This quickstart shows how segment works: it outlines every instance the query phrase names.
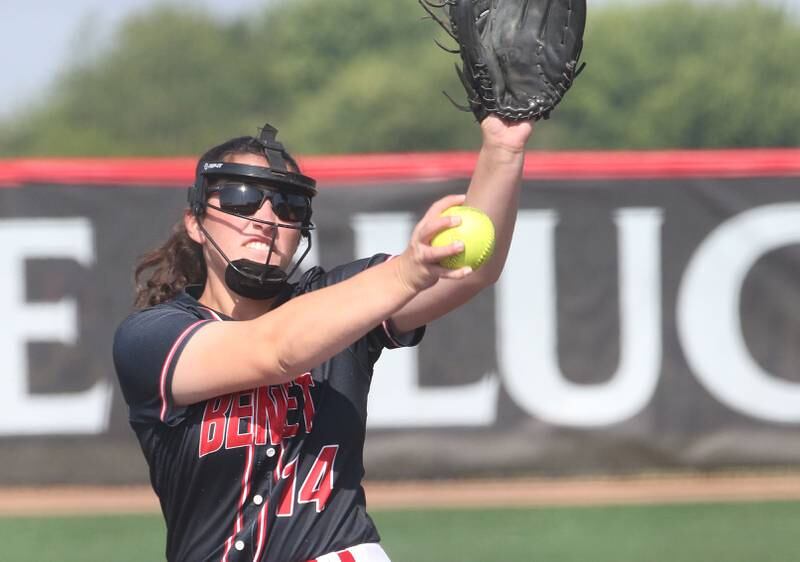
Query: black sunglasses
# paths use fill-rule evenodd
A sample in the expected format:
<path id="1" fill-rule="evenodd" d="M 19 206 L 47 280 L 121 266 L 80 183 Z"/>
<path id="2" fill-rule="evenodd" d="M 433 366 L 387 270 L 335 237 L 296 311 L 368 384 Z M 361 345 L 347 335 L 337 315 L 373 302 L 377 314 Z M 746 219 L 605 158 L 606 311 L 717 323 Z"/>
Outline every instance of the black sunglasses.
<path id="1" fill-rule="evenodd" d="M 307 223 L 311 217 L 311 199 L 302 195 L 273 190 L 259 186 L 240 182 L 223 184 L 212 187 L 207 190 L 207 194 L 219 193 L 220 209 L 224 211 L 246 216 L 250 216 L 256 213 L 263 205 L 265 201 L 269 200 L 273 211 L 281 221 Z"/>

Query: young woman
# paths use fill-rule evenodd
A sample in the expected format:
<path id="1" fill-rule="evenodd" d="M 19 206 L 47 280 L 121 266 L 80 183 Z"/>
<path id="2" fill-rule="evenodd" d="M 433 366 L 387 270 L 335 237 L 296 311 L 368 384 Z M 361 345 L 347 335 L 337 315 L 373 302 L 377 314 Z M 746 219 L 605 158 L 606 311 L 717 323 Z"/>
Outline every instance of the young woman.
<path id="1" fill-rule="evenodd" d="M 267 125 L 259 137 L 235 138 L 209 150 L 199 159 L 195 184 L 190 190 L 189 206 L 170 240 L 144 258 L 137 268 L 137 311 L 122 322 L 114 338 L 114 361 L 134 429 L 149 465 L 152 485 L 159 498 L 167 527 L 166 555 L 169 561 L 388 562 L 377 531 L 366 510 L 362 480 L 367 397 L 373 366 L 383 349 L 415 345 L 422 339 L 425 325 L 463 304 L 497 280 L 505 262 L 513 231 L 526 142 L 531 134 L 530 122 L 509 124 L 490 116 L 481 123 L 483 143 L 467 195 L 451 195 L 434 202 L 416 226 L 405 250 L 399 256 L 376 255 L 326 271 L 313 267 L 295 283 L 289 283 L 294 255 L 308 250 L 312 199 L 316 192 L 314 180 L 304 175 Z M 444 269 L 438 261 L 461 250 L 461 246 L 431 247 L 430 240 L 440 231 L 456 224 L 458 219 L 439 216 L 447 207 L 463 204 L 480 208 L 494 220 L 497 239 L 494 257 L 478 271 Z"/>

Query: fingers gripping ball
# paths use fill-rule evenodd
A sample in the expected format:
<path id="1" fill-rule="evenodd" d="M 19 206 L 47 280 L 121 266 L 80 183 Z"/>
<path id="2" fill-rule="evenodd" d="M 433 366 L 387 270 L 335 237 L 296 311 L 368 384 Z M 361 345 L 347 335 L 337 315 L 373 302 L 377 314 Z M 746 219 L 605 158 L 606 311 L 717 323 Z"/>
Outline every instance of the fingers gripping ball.
<path id="1" fill-rule="evenodd" d="M 491 258 L 495 245 L 495 232 L 493 223 L 487 215 L 478 209 L 466 206 L 454 206 L 443 212 L 442 216 L 458 215 L 461 219 L 461 224 L 447 229 L 437 234 L 432 240 L 431 246 L 445 246 L 461 240 L 464 244 L 464 250 L 458 254 L 445 258 L 440 264 L 449 269 L 457 269 L 468 266 L 475 270 L 479 268 Z"/>

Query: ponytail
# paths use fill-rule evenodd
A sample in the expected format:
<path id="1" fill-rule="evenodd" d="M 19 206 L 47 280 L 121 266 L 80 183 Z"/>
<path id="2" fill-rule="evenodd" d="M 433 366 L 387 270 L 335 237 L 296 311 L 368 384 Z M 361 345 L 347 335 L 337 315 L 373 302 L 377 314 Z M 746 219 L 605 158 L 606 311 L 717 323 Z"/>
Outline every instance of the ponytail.
<path id="1" fill-rule="evenodd" d="M 160 304 L 176 296 L 188 285 L 204 284 L 206 280 L 206 265 L 201 245 L 190 238 L 182 219 L 175 226 L 171 235 L 161 246 L 144 254 L 140 259 L 135 269 L 134 276 L 136 291 L 134 306 L 139 309 Z"/>

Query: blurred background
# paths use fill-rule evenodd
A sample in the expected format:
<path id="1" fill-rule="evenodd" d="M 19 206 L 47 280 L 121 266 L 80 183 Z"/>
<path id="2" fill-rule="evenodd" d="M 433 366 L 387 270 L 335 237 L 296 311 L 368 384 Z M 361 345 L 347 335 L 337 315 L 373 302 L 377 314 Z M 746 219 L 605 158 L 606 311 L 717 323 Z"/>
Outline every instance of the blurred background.
<path id="1" fill-rule="evenodd" d="M 301 154 L 470 149 L 479 142 L 470 119 L 450 108 L 441 89 L 460 100 L 461 90 L 452 67 L 455 60 L 432 45 L 435 38 L 446 44 L 448 40 L 432 21 L 420 21 L 424 13 L 413 0 L 385 2 L 290 0 L 172 1 L 143 0 L 50 2 L 9 0 L 3 4 L 5 30 L 1 37 L 4 72 L 0 81 L 0 155 L 110 155 L 193 155 L 219 138 L 250 129 L 266 115 L 277 116 L 291 146 Z M 584 58 L 590 68 L 554 121 L 542 124 L 533 147 L 558 149 L 685 148 L 791 146 L 798 145 L 797 65 L 799 4 L 797 0 L 727 1 L 597 1 L 592 2 Z"/>
<path id="2" fill-rule="evenodd" d="M 550 120 L 537 123 L 528 156 L 515 241 L 502 282 L 458 311 L 430 326 L 421 348 L 384 354 L 371 390 L 366 466 L 368 503 L 395 562 L 577 561 L 610 562 L 800 561 L 793 528 L 800 508 L 800 0 L 590 0 L 583 57 L 588 66 Z M 401 252 L 414 221 L 437 196 L 465 190 L 481 136 L 472 116 L 455 109 L 442 92 L 460 101 L 464 95 L 453 68 L 459 59 L 434 45 L 453 43 L 414 0 L 73 0 L 3 1 L 0 45 L 0 296 L 6 316 L 0 349 L 0 542 L 14 561 L 163 560 L 164 528 L 143 458 L 128 423 L 109 355 L 113 331 L 131 308 L 133 266 L 138 256 L 164 239 L 180 215 L 197 154 L 229 137 L 254 133 L 267 120 L 280 129 L 280 138 L 319 184 L 314 251 L 306 264 L 328 267 L 378 251 Z"/>

